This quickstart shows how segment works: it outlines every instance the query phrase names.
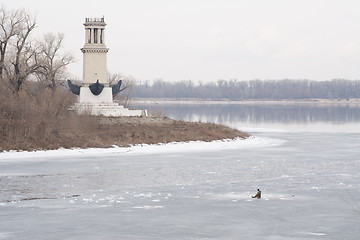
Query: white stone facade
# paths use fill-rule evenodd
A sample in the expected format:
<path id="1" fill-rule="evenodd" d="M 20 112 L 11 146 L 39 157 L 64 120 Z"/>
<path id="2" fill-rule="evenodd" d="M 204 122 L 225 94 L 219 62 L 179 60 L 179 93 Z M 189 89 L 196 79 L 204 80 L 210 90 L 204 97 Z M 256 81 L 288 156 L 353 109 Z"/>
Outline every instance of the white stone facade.
<path id="1" fill-rule="evenodd" d="M 105 45 L 105 29 L 106 23 L 104 22 L 104 18 L 86 18 L 84 23 L 85 29 L 85 42 L 84 47 L 80 49 L 83 53 L 83 83 L 80 89 L 79 100 L 75 105 L 76 111 L 81 114 L 88 113 L 94 115 L 112 116 L 116 117 L 123 116 L 147 116 L 147 110 L 132 110 L 125 108 L 117 103 L 113 102 L 112 88 L 109 85 L 107 73 L 107 53 L 109 50 Z M 94 95 L 89 89 L 89 85 L 98 82 L 104 85 L 102 92 L 98 95 Z"/>
<path id="2" fill-rule="evenodd" d="M 88 84 L 94 83 L 98 80 L 107 87 L 109 87 L 108 83 L 107 70 L 107 53 L 109 50 L 105 45 L 105 29 L 106 23 L 104 22 L 104 18 L 86 18 L 84 23 L 85 29 L 85 42 L 84 46 L 81 50 L 83 53 L 83 83 L 85 86 Z"/>
<path id="3" fill-rule="evenodd" d="M 78 113 L 83 114 L 87 114 L 99 116 L 113 117 L 132 116 L 147 116 L 147 110 L 131 110 L 120 105 L 116 103 L 76 103 L 75 106 L 74 106 Z"/>

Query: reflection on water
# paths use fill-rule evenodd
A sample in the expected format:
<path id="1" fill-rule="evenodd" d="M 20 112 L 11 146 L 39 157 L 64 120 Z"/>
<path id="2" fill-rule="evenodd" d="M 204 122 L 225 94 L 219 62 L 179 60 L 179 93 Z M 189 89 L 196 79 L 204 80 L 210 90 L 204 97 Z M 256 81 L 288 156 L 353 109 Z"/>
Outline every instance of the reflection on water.
<path id="1" fill-rule="evenodd" d="M 309 126 L 328 125 L 335 127 L 346 125 L 351 126 L 355 126 L 359 125 L 360 130 L 360 105 L 322 104 L 286 104 L 274 103 L 275 104 L 266 103 L 216 104 L 209 104 L 167 103 L 160 103 L 135 104 L 134 107 L 142 109 L 144 108 L 156 113 L 164 115 L 175 119 L 179 119 L 189 121 L 213 122 L 233 126 L 238 123 L 247 124 L 248 126 L 281 125 L 305 125 Z"/>

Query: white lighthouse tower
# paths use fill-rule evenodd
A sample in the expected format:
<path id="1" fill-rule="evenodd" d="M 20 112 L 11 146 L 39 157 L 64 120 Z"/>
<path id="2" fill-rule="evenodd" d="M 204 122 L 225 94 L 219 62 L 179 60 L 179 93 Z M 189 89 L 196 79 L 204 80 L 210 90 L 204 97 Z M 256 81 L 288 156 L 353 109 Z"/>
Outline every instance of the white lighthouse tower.
<path id="1" fill-rule="evenodd" d="M 112 97 L 111 89 L 109 85 L 107 74 L 107 52 L 110 50 L 105 46 L 104 37 L 106 23 L 104 22 L 104 18 L 86 18 L 84 23 L 85 29 L 85 42 L 84 46 L 81 50 L 83 53 L 83 86 L 80 91 L 80 103 L 86 103 L 90 102 L 105 103 L 113 102 Z M 104 85 L 104 87 L 101 93 L 95 96 L 90 90 L 89 85 L 98 82 Z"/>
<path id="2" fill-rule="evenodd" d="M 85 42 L 84 46 L 81 50 L 83 54 L 83 81 L 82 86 L 78 86 L 68 81 L 71 91 L 79 96 L 78 102 L 74 105 L 78 113 L 89 113 L 93 115 L 114 116 L 114 117 L 123 116 L 139 116 L 146 115 L 146 110 L 130 110 L 113 102 L 113 95 L 116 95 L 120 91 L 121 81 L 114 86 L 110 86 L 107 74 L 107 53 L 110 49 L 105 46 L 105 28 L 106 24 L 103 18 L 86 18 L 84 23 L 85 29 Z"/>

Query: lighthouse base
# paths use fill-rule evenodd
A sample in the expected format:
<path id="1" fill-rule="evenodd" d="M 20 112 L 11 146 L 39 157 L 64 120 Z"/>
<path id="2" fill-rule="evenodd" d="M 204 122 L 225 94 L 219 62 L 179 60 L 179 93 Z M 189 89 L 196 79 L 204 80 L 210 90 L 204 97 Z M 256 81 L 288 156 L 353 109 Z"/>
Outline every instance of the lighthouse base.
<path id="1" fill-rule="evenodd" d="M 80 87 L 79 102 L 75 104 L 74 109 L 77 113 L 82 114 L 88 114 L 98 116 L 114 117 L 129 116 L 147 116 L 147 110 L 131 110 L 117 103 L 113 102 L 112 95 L 112 89 L 109 87 L 105 87 L 101 93 L 97 96 L 93 95 L 88 87 Z"/>
<path id="2" fill-rule="evenodd" d="M 115 103 L 76 103 L 74 107 L 75 110 L 80 114 L 88 114 L 98 116 L 114 117 L 129 116 L 147 116 L 147 110 L 131 110 Z"/>

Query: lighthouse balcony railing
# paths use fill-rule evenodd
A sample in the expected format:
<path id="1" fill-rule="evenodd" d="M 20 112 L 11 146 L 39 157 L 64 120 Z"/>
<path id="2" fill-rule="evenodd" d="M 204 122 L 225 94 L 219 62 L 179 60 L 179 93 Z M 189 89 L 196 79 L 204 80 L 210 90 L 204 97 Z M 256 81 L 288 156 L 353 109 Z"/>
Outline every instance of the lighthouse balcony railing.
<path id="1" fill-rule="evenodd" d="M 104 22 L 104 17 L 100 18 L 85 18 L 85 22 Z"/>

